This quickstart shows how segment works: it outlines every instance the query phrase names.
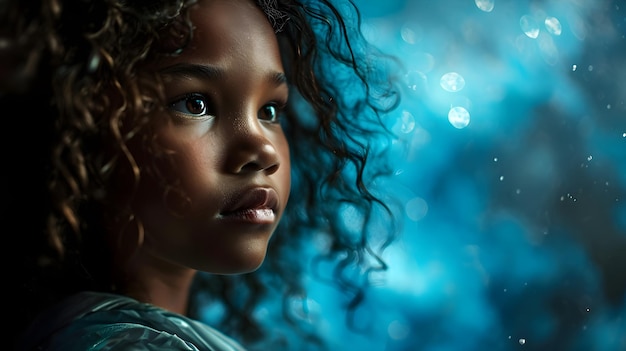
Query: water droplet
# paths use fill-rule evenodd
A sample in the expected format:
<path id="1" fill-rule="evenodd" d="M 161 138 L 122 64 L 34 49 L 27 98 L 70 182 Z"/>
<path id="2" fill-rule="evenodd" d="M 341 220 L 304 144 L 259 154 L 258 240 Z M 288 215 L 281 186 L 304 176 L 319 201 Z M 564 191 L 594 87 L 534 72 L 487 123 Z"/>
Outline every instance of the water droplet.
<path id="1" fill-rule="evenodd" d="M 459 91 L 463 89 L 465 85 L 465 81 L 463 77 L 459 74 L 455 72 L 450 72 L 443 75 L 440 80 L 440 84 L 443 89 L 450 92 L 455 92 Z"/>
<path id="2" fill-rule="evenodd" d="M 470 122 L 470 114 L 465 108 L 456 106 L 450 109 L 448 116 L 449 121 L 455 128 L 460 129 L 465 128 Z"/>
<path id="3" fill-rule="evenodd" d="M 494 9 L 495 3 L 495 1 L 493 0 L 475 0 L 475 3 L 477 7 L 481 10 L 485 12 L 490 12 Z"/>
<path id="4" fill-rule="evenodd" d="M 622 137 L 626 138 L 626 133 L 625 131 L 622 135 Z"/>
<path id="5" fill-rule="evenodd" d="M 548 16 L 545 20 L 544 23 L 548 32 L 554 35 L 559 36 L 562 32 L 562 27 L 560 22 L 557 18 Z"/>
<path id="6" fill-rule="evenodd" d="M 524 345 L 526 343 L 526 339 L 522 338 L 520 338 L 518 342 L 519 342 L 520 345 Z"/>
<path id="7" fill-rule="evenodd" d="M 520 18 L 520 26 L 523 32 L 530 38 L 535 39 L 538 37 L 539 33 L 539 27 L 534 19 L 534 18 L 529 15 L 525 15 Z"/>
<path id="8" fill-rule="evenodd" d="M 498 158 L 496 157 L 494 157 L 493 161 L 496 162 L 498 162 Z"/>
<path id="9" fill-rule="evenodd" d="M 504 179 L 504 176 L 500 176 L 499 179 L 501 181 L 505 180 Z"/>

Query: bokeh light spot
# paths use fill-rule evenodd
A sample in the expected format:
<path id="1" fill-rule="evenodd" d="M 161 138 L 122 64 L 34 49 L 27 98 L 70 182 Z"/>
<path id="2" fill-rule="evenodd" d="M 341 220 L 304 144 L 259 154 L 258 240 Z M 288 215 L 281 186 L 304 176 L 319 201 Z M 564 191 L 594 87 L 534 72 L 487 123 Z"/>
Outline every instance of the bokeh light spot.
<path id="1" fill-rule="evenodd" d="M 419 197 L 415 197 L 407 202 L 405 206 L 405 210 L 408 217 L 409 218 L 414 221 L 418 221 L 425 217 L 428 211 L 428 206 L 427 202 L 423 199 Z"/>
<path id="2" fill-rule="evenodd" d="M 451 108 L 448 114 L 448 120 L 455 128 L 460 129 L 465 128 L 470 122 L 470 114 L 466 109 L 462 107 L 457 106 L 452 108 Z"/>
<path id="3" fill-rule="evenodd" d="M 421 40 L 423 32 L 420 26 L 412 23 L 405 23 L 400 30 L 400 34 L 403 41 L 409 44 L 415 44 Z"/>
<path id="4" fill-rule="evenodd" d="M 560 22 L 557 18 L 548 16 L 545 20 L 544 23 L 547 30 L 550 33 L 557 36 L 561 35 L 562 31 L 562 27 Z"/>
<path id="5" fill-rule="evenodd" d="M 406 338 L 409 334 L 410 329 L 409 328 L 405 323 L 402 323 L 396 320 L 394 320 L 389 324 L 388 329 L 388 334 L 391 339 L 397 340 L 401 340 Z"/>
<path id="6" fill-rule="evenodd" d="M 475 3 L 477 7 L 481 10 L 485 12 L 490 12 L 494 9 L 495 3 L 495 1 L 493 0 L 475 0 Z"/>
<path id="7" fill-rule="evenodd" d="M 99 54 L 96 52 L 92 52 L 92 53 L 88 62 L 87 70 L 91 73 L 95 72 L 99 67 L 101 63 L 101 59 Z"/>
<path id="8" fill-rule="evenodd" d="M 459 91 L 463 89 L 465 85 L 465 79 L 459 74 L 455 72 L 450 72 L 443 75 L 440 80 L 440 84 L 443 89 L 450 92 L 455 92 Z"/>
<path id="9" fill-rule="evenodd" d="M 402 123 L 401 126 L 401 132 L 405 133 L 409 133 L 413 131 L 416 125 L 414 116 L 409 112 L 407 111 L 403 111 L 401 118 Z"/>
<path id="10" fill-rule="evenodd" d="M 530 38 L 535 39 L 538 37 L 540 29 L 533 17 L 529 15 L 525 15 L 520 18 L 520 26 L 523 32 Z"/>
<path id="11" fill-rule="evenodd" d="M 545 35 L 538 38 L 538 44 L 541 51 L 542 56 L 545 62 L 551 65 L 555 65 L 558 61 L 559 53 L 557 48 L 551 36 Z"/>
<path id="12" fill-rule="evenodd" d="M 412 91 L 419 93 L 425 93 L 427 86 L 427 78 L 425 74 L 420 71 L 414 70 L 408 72 L 405 76 L 406 83 L 408 88 Z"/>
<path id="13" fill-rule="evenodd" d="M 393 128 L 394 133 L 400 133 L 407 134 L 412 132 L 415 128 L 416 124 L 414 116 L 408 111 L 404 110 L 396 123 Z"/>

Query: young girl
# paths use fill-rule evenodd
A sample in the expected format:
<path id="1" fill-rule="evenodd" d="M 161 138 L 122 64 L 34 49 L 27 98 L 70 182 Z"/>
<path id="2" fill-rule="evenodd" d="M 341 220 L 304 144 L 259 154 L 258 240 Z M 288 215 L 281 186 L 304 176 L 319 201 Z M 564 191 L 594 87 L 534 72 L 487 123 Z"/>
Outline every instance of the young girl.
<path id="1" fill-rule="evenodd" d="M 277 293 L 285 299 L 305 295 L 303 277 L 308 269 L 307 252 L 321 240 L 316 257 L 336 263 L 334 283 L 352 294 L 352 307 L 361 299 L 366 282 L 350 275 L 351 266 L 364 273 L 386 268 L 379 252 L 394 236 L 394 226 L 372 228 L 376 218 L 392 212 L 372 186 L 378 177 L 389 174 L 382 143 L 370 143 L 388 135 L 383 116 L 398 105 L 397 85 L 392 75 L 395 62 L 370 47 L 360 35 L 358 12 L 354 7 L 336 7 L 327 1 L 266 0 L 130 1 L 42 1 L 37 4 L 15 0 L 2 4 L 0 40 L 0 98 L 6 119 L 5 130 L 25 146 L 16 149 L 7 144 L 5 162 L 13 172 L 3 172 L 5 228 L 18 228 L 20 241 L 11 246 L 18 258 L 12 329 L 16 350 L 238 350 L 282 341 L 253 314 L 259 304 Z M 215 329 L 201 322 L 200 308 L 209 305 L 221 305 L 225 312 Z M 295 331 L 303 333 L 301 349 L 316 348 L 321 339 L 307 329 L 296 326 Z M 354 214 L 347 223 L 341 209 L 349 207 Z M 284 318 L 295 321 L 287 307 Z"/>

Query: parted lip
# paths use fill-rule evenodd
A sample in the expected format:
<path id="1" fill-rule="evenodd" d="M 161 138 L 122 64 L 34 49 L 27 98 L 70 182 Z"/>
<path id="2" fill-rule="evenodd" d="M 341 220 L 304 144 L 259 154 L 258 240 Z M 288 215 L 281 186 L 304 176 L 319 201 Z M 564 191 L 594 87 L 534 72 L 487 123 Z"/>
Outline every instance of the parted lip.
<path id="1" fill-rule="evenodd" d="M 226 204 L 220 214 L 220 215 L 225 216 L 249 210 L 264 209 L 270 209 L 274 212 L 277 211 L 279 200 L 277 192 L 273 188 L 265 187 L 253 187 L 251 188 L 245 189 L 235 193 L 228 197 Z"/>

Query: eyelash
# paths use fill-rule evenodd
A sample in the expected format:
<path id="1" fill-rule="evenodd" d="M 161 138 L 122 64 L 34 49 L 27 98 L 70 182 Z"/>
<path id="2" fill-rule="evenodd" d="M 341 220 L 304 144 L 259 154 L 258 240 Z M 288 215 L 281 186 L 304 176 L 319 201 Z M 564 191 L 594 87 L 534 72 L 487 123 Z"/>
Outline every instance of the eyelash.
<path id="1" fill-rule="evenodd" d="M 213 107 L 209 99 L 205 94 L 197 93 L 188 93 L 170 103 L 168 107 L 170 110 L 186 119 L 204 119 L 208 116 L 214 115 L 211 109 Z M 281 115 L 287 103 L 283 101 L 272 101 L 262 106 L 258 113 L 258 117 L 271 123 L 278 123 Z M 273 117 L 268 118 L 262 118 L 261 115 L 268 108 L 273 108 L 274 110 Z M 191 109 L 200 109 L 200 112 L 192 112 Z"/>
<path id="2" fill-rule="evenodd" d="M 210 100 L 204 94 L 196 93 L 188 93 L 181 97 L 177 98 L 172 102 L 167 107 L 177 115 L 181 116 L 187 119 L 204 119 L 208 116 L 211 116 L 211 111 L 209 110 L 212 106 L 211 107 Z M 202 112 L 191 112 L 190 108 L 200 108 Z M 191 106 L 190 103 L 197 103 L 198 105 Z"/>

